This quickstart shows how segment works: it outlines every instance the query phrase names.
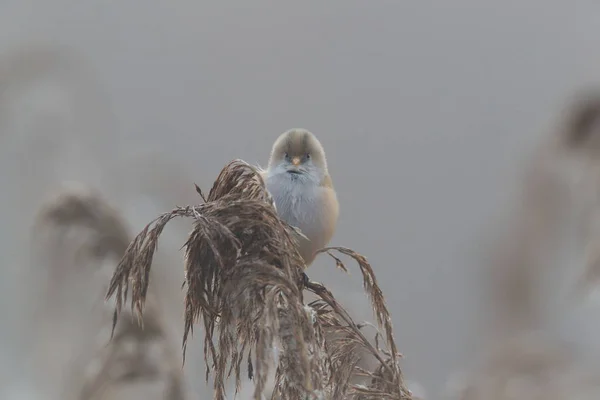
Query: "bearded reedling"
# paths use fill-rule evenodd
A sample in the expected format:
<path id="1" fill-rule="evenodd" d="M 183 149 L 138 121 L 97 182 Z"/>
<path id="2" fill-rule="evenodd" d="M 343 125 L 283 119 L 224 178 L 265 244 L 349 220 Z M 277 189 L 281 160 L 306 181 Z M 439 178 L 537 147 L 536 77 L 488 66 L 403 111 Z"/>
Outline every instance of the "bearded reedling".
<path id="1" fill-rule="evenodd" d="M 273 197 L 279 217 L 289 224 L 300 229 L 305 238 L 299 236 L 299 251 L 307 267 L 314 261 L 316 251 L 326 246 L 334 234 L 339 214 L 339 205 L 328 168 L 324 149 L 316 136 L 307 130 L 296 128 L 287 131 L 280 135 L 273 144 L 267 168 L 261 172 L 267 188 Z"/>

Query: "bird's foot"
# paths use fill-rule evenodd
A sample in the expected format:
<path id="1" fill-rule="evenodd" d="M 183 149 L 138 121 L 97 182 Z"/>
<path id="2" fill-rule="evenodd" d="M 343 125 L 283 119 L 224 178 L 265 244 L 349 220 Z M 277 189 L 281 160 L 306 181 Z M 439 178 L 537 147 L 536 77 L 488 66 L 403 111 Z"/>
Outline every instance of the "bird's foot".
<path id="1" fill-rule="evenodd" d="M 303 286 L 307 286 L 310 282 L 310 280 L 308 276 L 305 272 L 302 272 L 301 275 L 302 282 Z"/>

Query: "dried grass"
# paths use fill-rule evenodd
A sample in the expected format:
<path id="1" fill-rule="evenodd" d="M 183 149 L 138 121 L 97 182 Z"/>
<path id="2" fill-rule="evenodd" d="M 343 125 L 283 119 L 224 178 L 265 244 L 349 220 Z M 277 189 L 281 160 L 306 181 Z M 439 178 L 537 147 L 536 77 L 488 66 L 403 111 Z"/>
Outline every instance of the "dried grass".
<path id="1" fill-rule="evenodd" d="M 96 192 L 80 185 L 71 185 L 43 204 L 36 219 L 33 232 L 34 243 L 40 252 L 36 253 L 50 274 L 41 317 L 45 319 L 38 342 L 60 352 L 62 357 L 51 357 L 52 367 L 42 368 L 42 373 L 53 375 L 51 371 L 67 371 L 58 385 L 56 398 L 90 400 L 95 399 L 148 398 L 180 400 L 184 398 L 182 376 L 177 354 L 165 334 L 155 296 L 150 296 L 144 329 L 134 322 L 132 317 L 121 320 L 116 328 L 114 340 L 107 346 L 106 333 L 100 328 L 107 325 L 113 313 L 102 301 L 107 285 L 104 268 L 122 257 L 130 240 L 127 228 L 120 214 Z M 42 349 L 37 354 L 48 359 L 49 352 Z"/>
<path id="2" fill-rule="evenodd" d="M 129 245 L 111 280 L 106 298 L 115 297 L 116 303 L 114 323 L 131 293 L 131 307 L 141 322 L 148 289 L 152 261 L 159 237 L 168 222 L 175 217 L 185 217 L 194 219 L 194 226 L 185 245 L 185 332 L 183 338 L 183 353 L 195 323 L 202 322 L 204 329 L 204 352 L 207 382 L 212 371 L 215 399 L 225 399 L 225 382 L 232 374 L 236 381 L 236 394 L 240 387 L 242 376 L 242 363 L 247 365 L 247 374 L 255 383 L 254 399 L 260 399 L 265 394 L 267 378 L 275 363 L 276 386 L 271 398 L 292 399 L 411 399 L 411 395 L 404 385 L 390 315 L 372 269 L 365 258 L 349 249 L 339 247 L 322 249 L 332 256 L 340 268 L 345 269 L 341 259 L 333 255 L 333 251 L 352 257 L 358 264 L 382 334 L 376 332 L 374 345 L 366 337 L 362 325 L 355 323 L 349 314 L 323 285 L 309 280 L 304 273 L 305 266 L 297 250 L 295 238 L 298 231 L 278 218 L 272 199 L 256 169 L 241 160 L 233 160 L 221 171 L 207 197 L 196 187 L 204 202 L 196 206 L 179 207 L 158 217 L 146 226 Z M 379 362 L 374 372 L 357 368 L 359 349 L 365 349 Z M 307 305 L 302 298 L 305 289 L 319 298 Z M 357 377 L 363 379 L 363 385 L 350 382 Z"/>

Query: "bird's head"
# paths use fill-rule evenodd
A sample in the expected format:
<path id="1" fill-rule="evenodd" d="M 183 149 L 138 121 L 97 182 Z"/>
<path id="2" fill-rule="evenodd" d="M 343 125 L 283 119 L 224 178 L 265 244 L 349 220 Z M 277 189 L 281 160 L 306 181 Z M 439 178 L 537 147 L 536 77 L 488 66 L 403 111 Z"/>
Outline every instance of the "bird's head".
<path id="1" fill-rule="evenodd" d="M 315 136 L 307 130 L 298 128 L 289 130 L 280 135 L 273 145 L 268 165 L 268 169 L 271 173 L 278 174 L 289 174 L 292 179 L 308 179 L 320 181 L 327 175 L 327 164 L 324 150 L 321 144 Z"/>

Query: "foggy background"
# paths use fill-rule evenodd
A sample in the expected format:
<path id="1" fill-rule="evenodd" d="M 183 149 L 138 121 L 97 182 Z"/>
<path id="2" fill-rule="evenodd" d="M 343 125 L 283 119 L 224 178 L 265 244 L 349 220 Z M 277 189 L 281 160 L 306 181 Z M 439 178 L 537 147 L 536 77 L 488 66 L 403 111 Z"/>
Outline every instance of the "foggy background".
<path id="1" fill-rule="evenodd" d="M 26 317 L 39 300 L 28 288 L 28 230 L 41 199 L 65 180 L 77 180 L 97 188 L 123 212 L 133 235 L 158 213 L 195 200 L 194 182 L 207 191 L 225 162 L 237 158 L 265 166 L 273 139 L 292 126 L 313 131 L 324 145 L 341 207 L 339 226 L 331 244 L 350 247 L 369 257 L 392 313 L 398 346 L 404 355 L 403 370 L 409 380 L 419 382 L 433 399 L 450 376 L 475 356 L 481 314 L 478 267 L 480 240 L 512 195 L 520 167 L 573 90 L 600 79 L 600 3 L 589 1 L 387 1 L 269 2 L 141 1 L 101 2 L 3 0 L 0 6 L 0 119 L 1 208 L 0 351 L 0 387 L 31 387 L 31 361 L 21 355 L 32 345 Z M 359 320 L 372 318 L 355 268 L 344 277 L 325 256 L 310 267 L 310 278 L 324 281 Z M 177 350 L 183 322 L 177 297 L 184 273 L 180 258 L 173 258 L 161 275 L 174 304 L 168 317 Z M 192 391 L 203 392 L 202 336 L 199 329 L 188 351 L 185 373 Z M 162 242 L 176 254 L 189 226 L 184 226 Z"/>

